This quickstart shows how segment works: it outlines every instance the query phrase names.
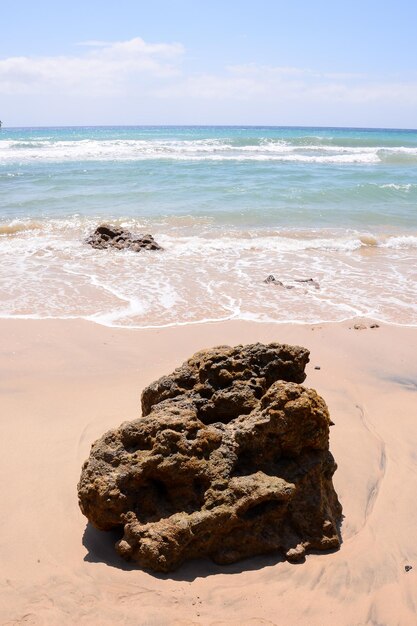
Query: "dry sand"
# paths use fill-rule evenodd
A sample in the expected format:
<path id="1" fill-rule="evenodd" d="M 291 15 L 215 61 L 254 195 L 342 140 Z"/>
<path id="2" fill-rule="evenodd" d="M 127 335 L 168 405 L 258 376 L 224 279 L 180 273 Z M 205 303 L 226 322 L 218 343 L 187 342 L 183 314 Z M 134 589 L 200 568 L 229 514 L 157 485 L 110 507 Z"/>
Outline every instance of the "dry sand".
<path id="1" fill-rule="evenodd" d="M 417 624 L 417 328 L 387 327 L 354 331 L 352 323 L 319 326 L 275 325 L 235 322 L 154 330 L 115 330 L 80 321 L 4 321 L 0 322 L 1 447 L 0 452 L 1 499 L 0 520 L 0 624 L 177 625 L 181 624 L 306 625 L 392 626 Z M 222 568 L 204 560 L 188 563 L 173 575 L 152 575 L 125 564 L 113 551 L 111 534 L 91 530 L 78 509 L 76 487 L 82 462 L 88 456 L 90 444 L 104 431 L 138 415 L 140 391 L 148 383 L 177 366 L 198 349 L 220 344 L 248 343 L 260 340 L 301 344 L 312 350 L 306 385 L 316 388 L 328 403 L 335 425 L 331 431 L 331 449 L 338 463 L 334 484 L 344 508 L 343 545 L 338 553 L 309 555 L 304 564 L 290 565 L 275 555 L 255 558 Z"/>

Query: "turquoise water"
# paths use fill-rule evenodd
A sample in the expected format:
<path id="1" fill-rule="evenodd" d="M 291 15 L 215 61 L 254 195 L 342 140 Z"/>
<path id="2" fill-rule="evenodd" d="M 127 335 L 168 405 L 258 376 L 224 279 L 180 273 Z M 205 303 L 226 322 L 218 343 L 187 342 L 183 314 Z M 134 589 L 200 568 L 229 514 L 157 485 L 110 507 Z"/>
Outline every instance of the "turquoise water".
<path id="1" fill-rule="evenodd" d="M 276 321 L 329 321 L 364 315 L 395 323 L 417 324 L 415 269 L 417 246 L 417 131 L 255 127 L 96 127 L 86 128 L 1 129 L 0 134 L 0 275 L 4 287 L 0 295 L 0 316 L 83 317 L 107 324 L 142 326 L 197 322 L 207 319 L 237 318 Z M 82 240 L 101 220 L 124 224 L 134 231 L 150 231 L 166 250 L 161 254 L 104 253 L 84 247 Z M 287 290 L 263 284 L 263 279 L 271 273 L 293 288 Z M 313 292 L 293 280 L 310 276 L 318 280 L 321 288 Z"/>

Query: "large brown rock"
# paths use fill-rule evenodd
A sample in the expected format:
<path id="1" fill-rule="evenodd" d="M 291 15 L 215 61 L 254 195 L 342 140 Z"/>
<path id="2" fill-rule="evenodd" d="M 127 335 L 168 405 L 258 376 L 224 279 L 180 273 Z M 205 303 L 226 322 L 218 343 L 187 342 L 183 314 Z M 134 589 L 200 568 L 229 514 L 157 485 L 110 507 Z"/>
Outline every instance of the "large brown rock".
<path id="1" fill-rule="evenodd" d="M 92 446 L 90 457 L 84 464 L 78 490 L 81 510 L 96 528 L 106 530 L 123 526 L 124 536 L 116 545 L 116 550 L 125 558 L 157 571 L 171 571 L 186 559 L 209 555 L 216 563 L 230 563 L 245 557 L 278 550 L 290 561 L 301 560 L 307 550 L 326 550 L 338 547 L 341 508 L 331 481 L 336 465 L 328 447 L 330 418 L 324 400 L 313 390 L 301 386 L 309 353 L 303 348 L 277 344 L 216 348 L 198 353 L 169 376 L 163 377 L 145 389 L 142 395 L 143 416 L 107 433 Z"/>
<path id="2" fill-rule="evenodd" d="M 115 248 L 120 250 L 127 249 L 138 252 L 143 249 L 148 250 L 162 250 L 161 246 L 155 241 L 152 235 L 148 234 L 144 234 L 134 235 L 128 231 L 121 228 L 111 226 L 106 224 L 102 224 L 90 235 L 86 238 L 85 242 L 93 247 L 97 249 Z"/>

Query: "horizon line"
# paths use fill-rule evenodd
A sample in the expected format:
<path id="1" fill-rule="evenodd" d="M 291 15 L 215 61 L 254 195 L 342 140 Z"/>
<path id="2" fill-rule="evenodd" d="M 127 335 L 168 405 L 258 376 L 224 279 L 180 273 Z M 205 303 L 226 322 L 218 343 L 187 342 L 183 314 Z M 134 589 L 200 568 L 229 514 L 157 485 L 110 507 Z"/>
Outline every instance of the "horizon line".
<path id="1" fill-rule="evenodd" d="M 282 125 L 260 124 L 102 124 L 96 125 L 88 124 L 39 126 L 35 125 L 23 126 L 4 126 L 4 122 L 0 130 L 7 130 L 32 129 L 36 130 L 45 129 L 64 129 L 77 128 L 81 129 L 90 128 L 247 128 L 290 129 L 309 129 L 332 130 L 347 130 L 370 131 L 396 131 L 417 132 L 417 128 L 390 127 L 370 126 L 372 127 L 362 126 L 332 126 L 310 125 Z"/>

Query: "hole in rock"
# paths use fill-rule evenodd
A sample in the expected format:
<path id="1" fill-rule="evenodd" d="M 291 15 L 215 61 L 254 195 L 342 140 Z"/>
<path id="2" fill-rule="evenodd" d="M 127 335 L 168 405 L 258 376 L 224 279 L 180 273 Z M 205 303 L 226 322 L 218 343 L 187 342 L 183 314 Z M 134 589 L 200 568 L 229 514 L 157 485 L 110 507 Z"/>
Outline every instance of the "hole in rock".
<path id="1" fill-rule="evenodd" d="M 194 477 L 191 475 L 175 475 L 174 472 L 172 477 L 162 480 L 159 478 L 150 478 L 136 490 L 135 496 L 136 502 L 136 514 L 141 523 L 154 522 L 170 516 L 176 513 L 184 512 L 189 514 L 200 509 L 204 503 L 204 495 L 209 485 L 209 480 L 202 477 Z"/>
<path id="2" fill-rule="evenodd" d="M 199 389 L 198 394 L 201 398 L 208 399 L 210 399 L 212 396 L 214 392 L 214 390 L 209 387 L 203 387 Z"/>
<path id="3" fill-rule="evenodd" d="M 132 453 L 136 452 L 140 450 L 152 450 L 153 446 L 153 440 L 151 436 L 136 432 L 124 432 L 121 437 L 121 441 L 123 446 L 128 453 Z"/>
<path id="4" fill-rule="evenodd" d="M 251 507 L 238 515 L 243 519 L 248 520 L 253 520 L 266 515 L 270 513 L 278 511 L 282 507 L 282 503 L 276 500 L 266 500 Z"/>
<path id="5" fill-rule="evenodd" d="M 268 475 L 275 476 L 282 476 L 288 464 L 286 460 L 282 458 L 281 454 L 275 452 L 277 448 L 272 445 L 269 449 L 265 449 L 261 452 L 260 450 L 241 449 L 238 453 L 238 458 L 233 469 L 232 476 L 246 476 L 254 474 L 261 471 Z"/>
<path id="6" fill-rule="evenodd" d="M 208 425 L 218 422 L 226 424 L 230 423 L 233 420 L 242 415 L 246 415 L 251 412 L 253 407 L 237 402 L 218 401 L 216 404 L 208 403 L 198 407 L 198 419 L 205 424 Z"/>
<path id="7" fill-rule="evenodd" d="M 233 470 L 233 476 L 247 476 L 255 473 L 260 470 L 259 458 L 254 460 L 253 455 L 246 451 L 239 451 L 239 456 Z"/>
<path id="8" fill-rule="evenodd" d="M 200 477 L 194 479 L 193 484 L 196 500 L 199 504 L 198 509 L 203 505 L 204 501 L 204 496 L 207 489 L 209 488 L 210 484 L 209 480 L 205 478 Z"/>
<path id="9" fill-rule="evenodd" d="M 197 381 L 196 380 L 192 375 L 188 376 L 184 375 L 185 376 L 181 376 L 176 380 L 177 384 L 180 389 L 192 390 Z"/>
<path id="10" fill-rule="evenodd" d="M 262 437 L 259 433 L 257 437 L 245 438 L 240 442 L 240 446 L 237 453 L 238 457 L 234 466 L 232 476 L 246 476 L 261 471 L 268 475 L 285 477 L 289 460 L 282 454 L 280 437 L 269 433 L 266 437 Z"/>
<path id="11" fill-rule="evenodd" d="M 162 481 L 157 479 L 153 479 L 151 482 L 155 491 L 155 493 L 157 497 L 161 502 L 169 500 L 169 496 L 167 487 L 166 486 Z"/>
<path id="12" fill-rule="evenodd" d="M 204 410 L 199 411 L 198 418 L 206 425 L 213 424 L 219 422 L 224 424 L 228 423 L 234 419 L 239 416 L 239 414 L 229 413 L 221 413 L 216 410 L 206 410 L 202 409 Z"/>

